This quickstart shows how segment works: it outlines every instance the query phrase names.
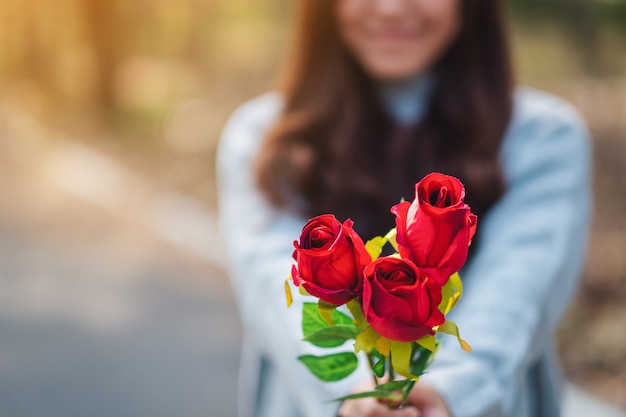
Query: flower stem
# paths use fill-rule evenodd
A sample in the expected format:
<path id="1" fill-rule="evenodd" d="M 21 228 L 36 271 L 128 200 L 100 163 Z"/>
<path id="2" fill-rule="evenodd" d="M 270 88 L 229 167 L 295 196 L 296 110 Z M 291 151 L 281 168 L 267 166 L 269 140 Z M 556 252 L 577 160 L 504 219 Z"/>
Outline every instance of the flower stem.
<path id="1" fill-rule="evenodd" d="M 386 401 L 387 406 L 391 409 L 397 409 L 403 406 L 403 398 L 397 398 L 402 395 L 401 390 L 397 390 L 387 398 Z M 392 360 L 391 351 L 388 357 L 388 383 L 395 381 L 395 371 L 393 367 Z"/>

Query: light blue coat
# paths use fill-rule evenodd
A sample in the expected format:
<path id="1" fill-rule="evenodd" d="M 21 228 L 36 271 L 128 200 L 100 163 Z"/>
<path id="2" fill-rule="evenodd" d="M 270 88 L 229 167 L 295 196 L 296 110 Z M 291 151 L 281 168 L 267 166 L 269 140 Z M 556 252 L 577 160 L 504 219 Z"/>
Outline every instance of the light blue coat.
<path id="1" fill-rule="evenodd" d="M 506 194 L 479 222 L 481 244 L 470 263 L 462 271 L 465 288 L 464 297 L 450 315 L 474 350 L 469 354 L 462 351 L 453 337 L 444 337 L 441 351 L 423 379 L 436 387 L 446 400 L 454 417 L 502 416 L 513 417 L 558 417 L 560 401 L 560 378 L 553 354 L 554 333 L 560 319 L 576 291 L 584 258 L 591 208 L 590 175 L 590 147 L 586 128 L 574 110 L 560 99 L 531 89 L 519 88 L 515 96 L 514 113 L 501 148 L 501 159 L 508 188 Z M 286 309 L 283 283 L 291 268 L 293 245 L 306 219 L 272 208 L 255 186 L 251 164 L 268 129 L 281 113 L 281 98 L 274 92 L 245 103 L 235 112 L 225 127 L 218 150 L 217 165 L 221 233 L 226 250 L 228 267 L 245 334 L 240 375 L 239 417 L 330 417 L 336 414 L 337 404 L 326 401 L 347 393 L 356 382 L 370 376 L 363 365 L 349 379 L 331 384 L 318 382 L 295 358 L 303 353 L 321 353 L 301 340 L 300 319 L 302 297 L 297 295 L 293 307 Z M 383 93 L 390 110 L 401 121 L 419 116 L 419 103 L 403 103 L 407 95 L 393 89 Z M 347 344 L 341 350 L 351 350 Z"/>

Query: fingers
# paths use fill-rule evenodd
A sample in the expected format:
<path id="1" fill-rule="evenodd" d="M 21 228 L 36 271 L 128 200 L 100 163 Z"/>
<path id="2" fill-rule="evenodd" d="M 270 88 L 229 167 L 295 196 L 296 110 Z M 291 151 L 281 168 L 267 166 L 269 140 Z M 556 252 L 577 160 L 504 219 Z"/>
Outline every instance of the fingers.
<path id="1" fill-rule="evenodd" d="M 376 398 L 364 398 L 344 401 L 341 406 L 338 413 L 338 417 L 424 417 L 416 407 L 410 406 L 404 407 L 400 409 L 391 409 L 385 404 L 378 401 Z M 375 388 L 371 379 L 366 379 L 355 386 L 352 391 L 354 393 L 371 391 Z"/>
<path id="2" fill-rule="evenodd" d="M 392 409 L 372 398 L 362 398 L 364 399 L 350 400 L 343 403 L 338 413 L 339 417 L 420 417 L 420 413 L 417 408 L 410 406 L 399 409 Z"/>
<path id="3" fill-rule="evenodd" d="M 390 410 L 386 410 L 388 414 L 385 414 L 385 416 L 392 417 L 420 417 L 421 415 L 420 411 L 416 408 L 412 406 L 408 406 L 401 409 Z"/>
<path id="4" fill-rule="evenodd" d="M 420 380 L 413 388 L 409 394 L 409 403 L 421 409 L 422 417 L 450 417 L 451 415 L 446 403 L 442 396 L 430 385 Z"/>

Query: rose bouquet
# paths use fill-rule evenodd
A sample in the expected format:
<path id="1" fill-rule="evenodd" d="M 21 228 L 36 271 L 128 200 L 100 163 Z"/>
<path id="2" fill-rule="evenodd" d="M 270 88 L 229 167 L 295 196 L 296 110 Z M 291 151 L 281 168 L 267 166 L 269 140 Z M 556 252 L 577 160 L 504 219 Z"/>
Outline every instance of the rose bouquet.
<path id="1" fill-rule="evenodd" d="M 457 325 L 445 318 L 462 295 L 462 285 L 458 272 L 466 260 L 469 246 L 476 229 L 476 217 L 464 201 L 465 191 L 459 179 L 434 172 L 416 184 L 415 201 L 398 203 L 390 210 L 396 217 L 396 228 L 365 243 L 355 231 L 351 219 L 341 223 L 331 213 L 310 219 L 304 226 L 299 240 L 294 242 L 295 250 L 293 256 L 296 262 L 285 285 L 288 306 L 292 301 L 289 279 L 305 295 L 316 297 L 319 301 L 303 303 L 302 329 L 305 341 L 322 348 L 334 348 L 354 339 L 354 351 L 335 353 L 323 356 L 303 355 L 298 358 L 316 377 L 326 382 L 338 381 L 350 375 L 359 366 L 356 353 L 364 352 L 371 370 L 375 387 L 374 391 L 353 394 L 336 399 L 341 400 L 375 396 L 392 407 L 403 406 L 410 390 L 432 361 L 438 348 L 437 332 L 455 335 L 464 351 L 471 351 L 470 346 L 460 337 Z M 387 256 L 381 256 L 386 245 L 391 245 L 395 253 Z M 346 308 L 336 309 L 344 304 Z"/>

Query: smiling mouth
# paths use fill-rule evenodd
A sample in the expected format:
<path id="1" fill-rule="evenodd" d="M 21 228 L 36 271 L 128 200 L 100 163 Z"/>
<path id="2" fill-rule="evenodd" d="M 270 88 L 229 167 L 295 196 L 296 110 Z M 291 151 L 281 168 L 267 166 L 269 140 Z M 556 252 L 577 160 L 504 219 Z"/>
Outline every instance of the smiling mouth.
<path id="1" fill-rule="evenodd" d="M 427 29 L 423 26 L 419 28 L 408 30 L 399 30 L 395 28 L 376 30 L 370 30 L 369 37 L 372 42 L 383 44 L 399 44 L 413 42 L 425 36 Z"/>

